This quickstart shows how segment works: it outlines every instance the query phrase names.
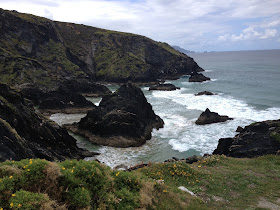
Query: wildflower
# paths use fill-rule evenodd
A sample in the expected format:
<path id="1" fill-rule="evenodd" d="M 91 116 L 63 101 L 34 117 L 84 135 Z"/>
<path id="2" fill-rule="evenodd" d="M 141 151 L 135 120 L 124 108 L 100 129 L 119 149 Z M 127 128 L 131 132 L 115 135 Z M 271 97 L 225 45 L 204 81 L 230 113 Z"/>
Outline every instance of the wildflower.
<path id="1" fill-rule="evenodd" d="M 202 166 L 199 165 L 198 167 L 200 168 Z"/>
<path id="2" fill-rule="evenodd" d="M 0 208 L 0 210 L 3 210 L 3 208 Z"/>
<path id="3" fill-rule="evenodd" d="M 65 167 L 63 167 L 62 170 L 65 170 Z"/>
<path id="4" fill-rule="evenodd" d="M 71 172 L 72 173 L 75 171 L 72 169 Z"/>
<path id="5" fill-rule="evenodd" d="M 12 176 L 8 177 L 11 179 L 14 177 Z"/>
<path id="6" fill-rule="evenodd" d="M 166 193 L 168 191 L 166 189 L 162 191 Z"/>
<path id="7" fill-rule="evenodd" d="M 117 176 L 121 173 L 119 172 L 115 175 Z"/>
<path id="8" fill-rule="evenodd" d="M 13 207 L 13 203 L 10 204 L 11 208 Z"/>
<path id="9" fill-rule="evenodd" d="M 13 194 L 12 194 L 13 197 L 17 195 Z"/>
<path id="10" fill-rule="evenodd" d="M 30 169 L 27 169 L 27 171 L 30 171 Z"/>
<path id="11" fill-rule="evenodd" d="M 32 159 L 30 159 L 29 162 L 29 164 L 32 164 Z"/>
<path id="12" fill-rule="evenodd" d="M 22 205 L 23 204 L 18 204 L 18 207 L 21 207 Z"/>

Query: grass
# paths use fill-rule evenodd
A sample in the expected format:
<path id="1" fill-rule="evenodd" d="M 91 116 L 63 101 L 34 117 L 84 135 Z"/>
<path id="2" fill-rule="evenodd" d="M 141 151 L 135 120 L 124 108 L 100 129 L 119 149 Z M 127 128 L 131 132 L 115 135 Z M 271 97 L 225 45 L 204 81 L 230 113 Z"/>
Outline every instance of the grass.
<path id="1" fill-rule="evenodd" d="M 257 209 L 270 208 L 269 204 L 279 207 L 280 187 L 280 156 L 269 155 L 252 159 L 238 159 L 221 156 L 213 156 L 202 159 L 198 162 L 190 165 L 183 162 L 163 163 L 153 163 L 146 167 L 131 172 L 115 171 L 95 161 L 86 161 L 68 160 L 58 163 L 37 159 L 32 160 L 8 161 L 0 164 L 0 208 L 27 209 L 49 209 L 53 207 L 61 209 L 166 209 Z M 183 186 L 195 193 L 196 197 L 177 188 Z"/>

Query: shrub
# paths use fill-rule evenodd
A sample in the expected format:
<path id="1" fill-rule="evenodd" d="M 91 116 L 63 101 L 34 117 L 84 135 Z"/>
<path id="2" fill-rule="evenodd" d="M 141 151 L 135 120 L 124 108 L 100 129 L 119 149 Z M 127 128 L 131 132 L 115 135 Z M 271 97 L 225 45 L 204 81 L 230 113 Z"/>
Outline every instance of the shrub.
<path id="1" fill-rule="evenodd" d="M 91 195 L 90 191 L 84 188 L 84 187 L 80 187 L 78 188 L 72 189 L 68 192 L 66 197 L 69 202 L 70 206 L 75 208 L 84 207 L 90 207 L 91 201 Z"/>
<path id="2" fill-rule="evenodd" d="M 23 209 L 35 210 L 40 209 L 41 205 L 48 201 L 50 199 L 45 194 L 35 193 L 29 192 L 24 190 L 20 190 L 13 194 L 12 196 L 9 200 L 10 207 L 14 209 L 25 208 Z"/>

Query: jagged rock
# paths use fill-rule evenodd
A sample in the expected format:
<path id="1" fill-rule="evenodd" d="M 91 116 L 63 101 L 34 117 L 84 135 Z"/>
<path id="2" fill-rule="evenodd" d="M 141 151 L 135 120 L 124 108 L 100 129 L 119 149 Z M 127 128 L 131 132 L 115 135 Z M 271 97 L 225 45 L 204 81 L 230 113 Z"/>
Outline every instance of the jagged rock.
<path id="1" fill-rule="evenodd" d="M 104 96 L 98 107 L 96 107 L 88 113 L 86 117 L 82 118 L 78 124 L 69 125 L 65 126 L 72 131 L 85 136 L 95 143 L 98 144 L 120 147 L 140 146 L 141 145 L 151 138 L 151 132 L 153 128 L 160 129 L 164 123 L 162 119 L 154 113 L 151 106 L 147 101 L 141 89 L 129 83 L 121 86 L 117 91 L 112 94 Z"/>
<path id="2" fill-rule="evenodd" d="M 12 86 L 20 85 L 25 83 L 38 84 L 51 91 L 54 86 L 57 87 L 66 81 L 71 80 L 99 81 L 116 82 L 121 83 L 130 81 L 135 82 L 153 82 L 165 77 L 179 77 L 183 75 L 188 75 L 192 72 L 204 71 L 193 59 L 175 50 L 168 44 L 154 41 L 146 37 L 128 33 L 117 32 L 78 24 L 58 22 L 32 15 L 19 13 L 0 9 L 0 64 L 3 68 L 0 69 L 0 81 L 4 82 Z"/>
<path id="3" fill-rule="evenodd" d="M 240 132 L 239 133 L 243 131 L 243 128 L 240 126 L 238 126 L 236 130 L 236 132 Z"/>
<path id="4" fill-rule="evenodd" d="M 160 85 L 156 85 L 149 88 L 149 91 L 154 90 L 167 91 L 171 91 L 176 90 L 181 88 L 174 86 L 176 85 L 170 84 L 158 84 Z"/>
<path id="5" fill-rule="evenodd" d="M 209 80 L 210 80 L 210 78 L 203 75 L 202 73 L 192 72 L 190 78 L 189 77 L 189 82 L 203 82 Z"/>
<path id="6" fill-rule="evenodd" d="M 208 95 L 216 95 L 214 93 L 207 91 L 202 91 L 204 92 L 200 92 L 196 94 L 195 95 L 195 96 Z"/>
<path id="7" fill-rule="evenodd" d="M 81 94 L 85 96 L 95 97 L 99 97 L 108 94 L 112 93 L 111 92 L 106 86 L 89 81 L 85 80 L 81 80 L 79 81 L 75 80 L 71 80 L 63 83 L 61 86 L 62 87 L 70 91 L 71 92 L 73 92 Z"/>
<path id="8" fill-rule="evenodd" d="M 200 158 L 195 155 L 192 156 L 187 158 L 186 159 L 186 163 L 193 164 L 191 163 L 198 162 Z"/>
<path id="9" fill-rule="evenodd" d="M 8 159 L 19 160 L 25 158 L 42 158 L 53 161 L 56 160 L 63 160 L 67 158 L 72 158 L 79 159 L 88 156 L 93 156 L 94 154 L 82 149 L 78 148 L 76 144 L 76 140 L 68 134 L 68 132 L 53 122 L 36 113 L 32 103 L 28 100 L 22 97 L 21 92 L 11 89 L 6 85 L 0 83 L 0 161 L 4 161 Z"/>
<path id="10" fill-rule="evenodd" d="M 64 112 L 71 113 L 71 110 L 73 110 L 72 114 L 73 113 L 78 112 L 86 112 L 92 109 L 95 105 L 84 97 L 78 93 L 72 92 L 70 90 L 61 87 L 58 90 L 49 92 L 44 94 L 44 98 L 39 102 L 39 109 L 44 113 L 51 113 Z"/>
<path id="11" fill-rule="evenodd" d="M 217 147 L 212 154 L 222 154 L 233 157 L 241 158 L 246 157 L 250 158 L 264 155 L 269 154 L 276 154 L 280 149 L 280 120 L 273 120 L 269 121 L 266 121 L 254 123 L 250 125 L 245 127 L 239 134 L 232 138 L 224 138 L 220 139 Z"/>
<path id="12" fill-rule="evenodd" d="M 222 114 L 222 116 L 215 112 L 212 112 L 207 108 L 199 117 L 196 121 L 195 123 L 198 125 L 202 125 L 214 123 L 224 122 L 228 120 L 232 120 L 234 118 L 230 118 L 227 116 L 223 116 Z"/>

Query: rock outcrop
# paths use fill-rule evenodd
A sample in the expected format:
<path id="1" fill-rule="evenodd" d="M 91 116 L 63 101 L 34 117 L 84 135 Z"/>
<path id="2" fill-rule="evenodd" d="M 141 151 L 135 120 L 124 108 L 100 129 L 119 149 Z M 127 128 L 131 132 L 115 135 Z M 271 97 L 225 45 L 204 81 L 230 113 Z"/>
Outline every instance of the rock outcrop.
<path id="1" fill-rule="evenodd" d="M 202 91 L 204 92 L 200 92 L 196 94 L 195 95 L 195 96 L 208 95 L 216 95 L 214 93 L 207 91 Z"/>
<path id="2" fill-rule="evenodd" d="M 195 123 L 198 125 L 202 125 L 214 123 L 224 122 L 228 120 L 232 120 L 232 118 L 227 117 L 229 116 L 223 116 L 222 114 L 222 116 L 215 112 L 212 112 L 207 108 L 199 117 L 196 121 Z"/>
<path id="3" fill-rule="evenodd" d="M 206 81 L 211 80 L 210 78 L 203 75 L 202 73 L 192 72 L 190 78 L 189 77 L 189 82 L 202 82 Z"/>
<path id="4" fill-rule="evenodd" d="M 78 133 L 86 137 L 93 143 L 118 147 L 124 147 L 139 146 L 145 143 L 151 136 L 152 129 L 154 128 L 158 129 L 162 127 L 164 123 L 162 119 L 154 113 L 151 106 L 147 101 L 141 89 L 130 83 L 123 85 L 115 92 L 109 95 L 104 96 L 98 107 L 96 107 L 88 113 L 86 117 L 82 118 L 80 122 L 65 127 L 76 133 Z"/>
<path id="5" fill-rule="evenodd" d="M 270 121 L 266 121 L 254 123 L 245 127 L 242 131 L 240 128 L 240 133 L 235 136 L 236 137 L 230 138 L 224 138 L 220 139 L 218 144 L 217 149 L 214 150 L 213 154 L 223 155 L 239 158 L 243 158 L 245 157 L 250 158 L 270 154 L 277 154 L 280 150 L 280 120 L 272 120 Z"/>
<path id="6" fill-rule="evenodd" d="M 9 159 L 18 160 L 25 158 L 41 158 L 53 161 L 56 160 L 63 160 L 69 158 L 81 159 L 87 156 L 91 156 L 95 154 L 77 147 L 75 139 L 69 135 L 67 131 L 56 124 L 37 113 L 33 107 L 33 104 L 28 100 L 22 97 L 21 92 L 11 89 L 6 85 L 0 83 L 0 161 L 4 161 Z"/>
<path id="7" fill-rule="evenodd" d="M 168 91 L 173 91 L 181 88 L 174 86 L 176 85 L 165 83 L 167 84 L 160 84 L 153 86 L 149 88 L 149 91 L 153 90 Z"/>
<path id="8" fill-rule="evenodd" d="M 50 114 L 59 112 L 66 113 L 78 113 L 85 112 L 85 113 L 94 107 L 93 103 L 87 100 L 84 96 L 88 96 L 95 97 L 105 95 L 111 93 L 111 92 L 106 86 L 94 83 L 84 81 L 84 84 L 80 81 L 67 81 L 59 86 L 57 89 L 51 91 L 47 91 L 38 86 L 26 85 L 22 85 L 20 88 L 22 93 L 24 97 L 32 101 L 39 108 L 41 112 L 47 115 Z"/>
<path id="9" fill-rule="evenodd" d="M 203 71 L 194 60 L 186 55 L 181 53 L 165 43 L 157 42 L 146 37 L 133 34 L 106 30 L 98 28 L 77 24 L 59 22 L 36 16 L 0 9 L 0 81 L 8 84 L 12 86 L 29 83 L 32 84 L 38 84 L 49 90 L 56 86 L 56 87 L 68 80 L 103 81 L 120 83 L 129 81 L 136 82 L 151 82 L 166 77 L 177 77 L 195 72 Z"/>

